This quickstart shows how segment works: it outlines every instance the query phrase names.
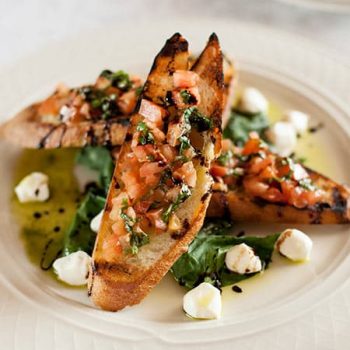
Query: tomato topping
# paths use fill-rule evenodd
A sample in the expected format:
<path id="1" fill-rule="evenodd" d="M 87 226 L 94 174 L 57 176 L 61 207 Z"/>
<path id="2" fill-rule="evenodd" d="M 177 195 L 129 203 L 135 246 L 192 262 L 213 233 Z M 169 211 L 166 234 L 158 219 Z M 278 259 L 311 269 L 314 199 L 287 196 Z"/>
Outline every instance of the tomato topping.
<path id="1" fill-rule="evenodd" d="M 139 113 L 143 116 L 149 121 L 155 124 L 155 126 L 160 127 L 162 126 L 163 122 L 163 117 L 167 114 L 166 110 L 154 103 L 145 99 L 142 99 L 139 111 Z"/>
<path id="2" fill-rule="evenodd" d="M 224 177 L 229 174 L 230 169 L 226 167 L 215 164 L 211 167 L 210 171 L 211 175 L 215 177 Z"/>
<path id="3" fill-rule="evenodd" d="M 159 165 L 158 162 L 146 162 L 141 165 L 139 172 L 140 173 L 140 177 L 145 179 L 144 181 L 147 185 L 151 186 L 155 186 L 159 181 L 160 177 L 160 173 L 164 170 L 164 165 Z"/>
<path id="4" fill-rule="evenodd" d="M 186 184 L 191 187 L 193 187 L 196 185 L 197 177 L 196 171 L 194 167 L 192 161 L 184 163 L 184 164 L 179 168 L 173 172 L 174 179 L 175 178 L 180 179 Z"/>
<path id="5" fill-rule="evenodd" d="M 120 110 L 123 114 L 131 114 L 135 108 L 136 107 L 137 99 L 136 91 L 134 90 L 132 90 L 125 93 L 120 96 L 117 102 L 117 104 Z"/>
<path id="6" fill-rule="evenodd" d="M 157 229 L 162 230 L 166 230 L 167 228 L 167 224 L 163 221 L 161 217 L 163 210 L 162 208 L 158 209 L 155 209 L 150 211 L 146 213 L 146 217 L 150 220 L 153 226 Z"/>

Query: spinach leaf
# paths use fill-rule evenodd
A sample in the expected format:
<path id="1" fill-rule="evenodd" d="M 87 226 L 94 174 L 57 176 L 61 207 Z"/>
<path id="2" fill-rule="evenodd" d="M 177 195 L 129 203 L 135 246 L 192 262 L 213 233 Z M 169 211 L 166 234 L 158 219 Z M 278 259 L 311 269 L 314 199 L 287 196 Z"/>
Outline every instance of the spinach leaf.
<path id="1" fill-rule="evenodd" d="M 90 223 L 93 217 L 97 215 L 104 207 L 105 202 L 105 198 L 95 193 L 94 189 L 90 189 L 80 204 L 69 228 L 65 234 L 63 245 L 63 251 L 62 255 L 68 255 L 79 250 L 81 250 L 91 255 L 94 246 L 96 235 L 97 234 L 90 229 Z"/>
<path id="2" fill-rule="evenodd" d="M 228 138 L 232 140 L 235 145 L 241 146 L 248 140 L 248 136 L 250 132 L 255 131 L 264 139 L 264 133 L 267 128 L 269 124 L 266 114 L 260 113 L 252 115 L 243 114 L 243 113 L 236 110 L 232 110 L 228 123 L 224 130 L 223 134 L 224 138 Z"/>
<path id="3" fill-rule="evenodd" d="M 77 163 L 85 166 L 93 170 L 98 171 L 99 175 L 99 184 L 102 188 L 106 195 L 108 190 L 111 180 L 113 173 L 114 168 L 114 164 L 110 152 L 106 148 L 102 147 L 86 147 L 81 149 L 77 156 L 76 161 Z"/>
<path id="4" fill-rule="evenodd" d="M 187 253 L 183 254 L 170 270 L 175 278 L 180 284 L 189 288 L 193 288 L 204 281 L 212 283 L 218 286 L 225 286 L 233 284 L 251 277 L 255 274 L 248 274 L 242 275 L 229 271 L 225 265 L 225 254 L 231 247 L 238 244 L 245 243 L 254 249 L 255 253 L 259 256 L 262 262 L 263 268 L 267 268 L 270 261 L 274 249 L 274 245 L 280 234 L 275 234 L 264 237 L 236 237 L 228 234 L 232 228 L 232 224 L 225 222 L 208 222 L 202 229 L 190 246 Z"/>

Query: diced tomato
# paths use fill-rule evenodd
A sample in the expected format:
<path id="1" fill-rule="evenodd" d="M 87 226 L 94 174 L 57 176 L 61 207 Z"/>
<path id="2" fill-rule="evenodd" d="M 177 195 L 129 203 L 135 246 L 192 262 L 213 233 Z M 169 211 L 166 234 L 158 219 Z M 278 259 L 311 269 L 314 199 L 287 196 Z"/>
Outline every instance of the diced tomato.
<path id="1" fill-rule="evenodd" d="M 252 195 L 255 196 L 261 196 L 265 194 L 269 188 L 269 185 L 262 182 L 256 177 L 248 177 L 243 180 L 243 185 L 246 191 Z"/>
<path id="2" fill-rule="evenodd" d="M 176 151 L 174 148 L 167 144 L 166 144 L 159 146 L 161 153 L 167 161 L 167 162 L 171 162 L 175 159 L 176 155 Z"/>
<path id="3" fill-rule="evenodd" d="M 260 140 L 255 138 L 250 138 L 246 143 L 242 151 L 242 155 L 248 155 L 258 153 L 260 149 Z"/>
<path id="4" fill-rule="evenodd" d="M 117 103 L 118 106 L 121 112 L 126 115 L 131 114 L 135 108 L 136 107 L 137 99 L 136 91 L 134 89 L 123 94 L 118 98 Z"/>
<path id="5" fill-rule="evenodd" d="M 268 166 L 260 172 L 259 177 L 260 179 L 264 180 L 268 180 L 272 179 L 276 177 L 276 173 L 275 169 L 271 166 Z"/>
<path id="6" fill-rule="evenodd" d="M 160 173 L 164 170 L 164 166 L 160 166 L 157 162 L 146 162 L 141 165 L 139 173 L 141 178 L 144 178 L 144 183 L 145 181 L 146 185 L 152 186 L 156 185 L 159 181 L 160 177 Z"/>
<path id="7" fill-rule="evenodd" d="M 262 198 L 272 202 L 283 202 L 285 201 L 285 197 L 283 195 L 277 188 L 271 187 L 262 195 Z"/>
<path id="8" fill-rule="evenodd" d="M 182 123 L 170 123 L 168 127 L 167 137 L 167 141 L 170 146 L 174 147 L 178 144 L 178 140 L 180 136 L 181 136 L 183 132 L 183 128 L 181 124 Z"/>
<path id="9" fill-rule="evenodd" d="M 185 182 L 188 186 L 193 187 L 196 185 L 197 178 L 197 174 L 192 162 L 190 161 L 185 163 L 181 166 L 181 167 L 174 171 L 173 174 L 174 178 L 180 179 Z"/>
<path id="10" fill-rule="evenodd" d="M 229 169 L 226 167 L 215 164 L 213 164 L 210 169 L 210 174 L 215 177 L 223 177 L 229 174 Z"/>
<path id="11" fill-rule="evenodd" d="M 90 117 L 90 107 L 88 103 L 84 103 L 81 107 L 79 112 L 86 118 L 89 119 Z"/>
<path id="12" fill-rule="evenodd" d="M 172 188 L 167 191 L 165 197 L 166 195 L 166 199 L 170 202 L 174 202 L 178 196 L 180 191 L 180 188 L 177 186 L 176 186 Z"/>
<path id="13" fill-rule="evenodd" d="M 147 120 L 145 120 L 146 125 L 148 126 L 150 130 L 154 137 L 155 141 L 159 142 L 163 142 L 165 139 L 165 135 L 156 125 L 156 124 L 151 122 Z"/>
<path id="14" fill-rule="evenodd" d="M 54 96 L 53 96 L 51 97 L 50 97 L 41 103 L 38 109 L 38 114 L 42 116 L 49 115 L 58 115 L 59 113 L 60 107 L 61 107 L 58 99 Z"/>
<path id="15" fill-rule="evenodd" d="M 118 235 L 114 234 L 111 234 L 111 235 L 104 239 L 103 243 L 102 244 L 102 248 L 104 252 L 103 254 L 107 260 L 112 260 L 121 253 L 122 253 L 122 247 L 119 241 Z"/>
<path id="16" fill-rule="evenodd" d="M 146 217 L 150 220 L 153 226 L 157 229 L 162 230 L 166 230 L 167 228 L 167 224 L 161 219 L 161 215 L 163 211 L 162 207 L 161 209 L 155 209 L 150 211 L 146 213 Z"/>
<path id="17" fill-rule="evenodd" d="M 195 72 L 182 70 L 178 70 L 174 72 L 173 77 L 174 87 L 177 88 L 188 88 L 196 86 L 197 83 L 199 79 L 198 75 Z"/>
<path id="18" fill-rule="evenodd" d="M 143 116 L 148 120 L 153 123 L 158 127 L 161 127 L 163 123 L 163 117 L 167 114 L 166 110 L 154 103 L 145 99 L 142 99 L 139 111 L 139 113 Z"/>
<path id="19" fill-rule="evenodd" d="M 231 140 L 229 139 L 222 139 L 222 153 L 224 153 L 232 149 L 233 148 L 233 144 Z"/>
<path id="20" fill-rule="evenodd" d="M 136 203 L 134 207 L 136 212 L 139 213 L 143 214 L 148 210 L 152 203 L 152 201 L 144 200 L 145 201 L 140 201 Z"/>
<path id="21" fill-rule="evenodd" d="M 132 147 L 132 149 L 139 162 L 142 162 L 149 161 L 151 156 L 155 157 L 156 153 L 156 151 L 153 145 L 149 144 L 145 144 L 147 145 L 139 145 L 135 147 Z"/>
<path id="22" fill-rule="evenodd" d="M 259 173 L 268 166 L 272 163 L 272 161 L 271 157 L 267 156 L 266 158 L 255 157 L 250 161 L 249 166 L 249 172 L 253 174 L 257 174 Z"/>

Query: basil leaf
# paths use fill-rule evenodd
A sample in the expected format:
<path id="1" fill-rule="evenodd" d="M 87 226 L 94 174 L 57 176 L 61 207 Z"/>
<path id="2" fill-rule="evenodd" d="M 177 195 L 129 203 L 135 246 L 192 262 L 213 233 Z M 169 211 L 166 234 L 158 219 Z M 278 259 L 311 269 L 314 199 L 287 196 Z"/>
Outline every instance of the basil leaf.
<path id="1" fill-rule="evenodd" d="M 97 234 L 90 229 L 90 221 L 104 208 L 105 198 L 93 193 L 91 188 L 80 204 L 70 226 L 65 234 L 63 245 L 63 251 L 62 255 L 67 255 L 80 250 L 85 252 L 91 255 Z"/>
<path id="2" fill-rule="evenodd" d="M 188 252 L 182 255 L 172 267 L 171 271 L 174 277 L 180 284 L 189 288 L 193 288 L 204 281 L 209 281 L 219 286 L 225 286 L 233 284 L 253 276 L 255 274 L 247 274 L 241 275 L 230 271 L 226 268 L 225 261 L 225 254 L 232 246 L 245 243 L 254 249 L 256 255 L 258 255 L 262 262 L 263 268 L 267 268 L 273 252 L 275 243 L 279 236 L 279 233 L 264 237 L 236 237 L 228 234 L 232 229 L 232 224 L 225 222 L 208 222 L 201 230 L 189 247 Z"/>
<path id="3" fill-rule="evenodd" d="M 112 178 L 114 168 L 114 164 L 110 152 L 106 148 L 102 147 L 86 147 L 81 149 L 76 158 L 76 163 L 83 165 L 99 173 L 99 179 L 98 183 L 102 188 L 106 195 Z"/>
<path id="4" fill-rule="evenodd" d="M 268 120 L 266 114 L 260 113 L 252 115 L 247 115 L 240 112 L 236 110 L 232 110 L 228 123 L 223 132 L 224 137 L 232 140 L 235 145 L 242 146 L 248 139 L 249 133 L 253 131 L 257 132 L 261 138 L 264 138 L 264 133 L 269 125 Z"/>

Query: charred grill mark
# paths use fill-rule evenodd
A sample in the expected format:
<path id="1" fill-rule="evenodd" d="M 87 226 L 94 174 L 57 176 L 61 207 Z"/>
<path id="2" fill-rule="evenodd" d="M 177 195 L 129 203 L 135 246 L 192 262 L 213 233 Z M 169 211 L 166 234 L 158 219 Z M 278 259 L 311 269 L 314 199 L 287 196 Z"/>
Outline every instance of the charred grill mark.
<path id="1" fill-rule="evenodd" d="M 104 146 L 109 147 L 111 147 L 111 125 L 110 121 L 107 120 L 104 125 L 103 131 L 104 139 Z"/>
<path id="2" fill-rule="evenodd" d="M 208 197 L 210 196 L 211 192 L 209 191 L 205 193 L 201 198 L 201 202 L 205 202 Z"/>
<path id="3" fill-rule="evenodd" d="M 332 198 L 334 203 L 331 207 L 332 210 L 334 211 L 342 214 L 346 214 L 347 205 L 347 201 L 342 195 L 337 187 L 334 187 L 332 191 Z"/>
<path id="4" fill-rule="evenodd" d="M 62 132 L 60 138 L 59 144 L 58 146 L 59 148 L 62 147 L 62 142 L 67 130 L 67 126 L 68 125 L 64 124 L 62 126 Z"/>
<path id="5" fill-rule="evenodd" d="M 95 129 L 93 124 L 90 124 L 90 125 L 86 133 L 86 141 L 85 145 L 97 146 L 98 140 L 95 134 Z"/>
<path id="6" fill-rule="evenodd" d="M 38 145 L 38 148 L 41 149 L 46 147 L 47 142 L 52 134 L 61 126 L 59 125 L 54 125 L 49 131 L 40 141 Z"/>
<path id="7" fill-rule="evenodd" d="M 96 269 L 95 264 L 92 260 L 91 267 L 91 283 L 89 284 L 88 293 L 89 298 L 92 294 L 92 293 L 94 282 L 95 275 L 97 274 L 97 270 Z"/>
<path id="8" fill-rule="evenodd" d="M 131 135 L 133 134 L 127 133 L 125 138 L 125 142 L 130 142 L 131 141 L 133 136 Z"/>
<path id="9" fill-rule="evenodd" d="M 105 261 L 97 263 L 95 263 L 95 269 L 96 273 L 94 274 L 98 275 L 100 273 L 99 272 L 104 270 L 112 273 L 117 272 L 122 273 L 127 275 L 131 275 L 132 273 L 128 267 L 122 264 Z"/>

